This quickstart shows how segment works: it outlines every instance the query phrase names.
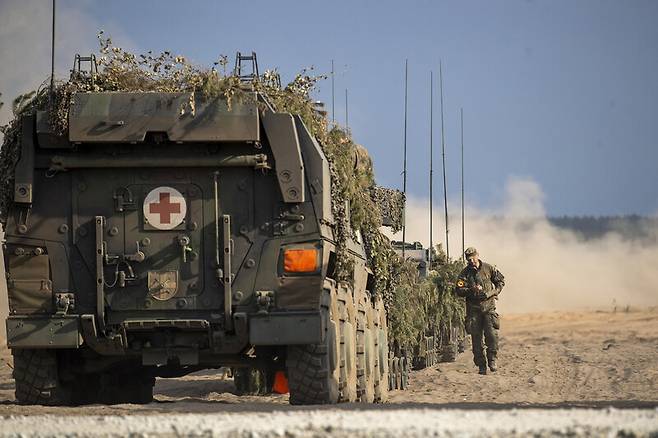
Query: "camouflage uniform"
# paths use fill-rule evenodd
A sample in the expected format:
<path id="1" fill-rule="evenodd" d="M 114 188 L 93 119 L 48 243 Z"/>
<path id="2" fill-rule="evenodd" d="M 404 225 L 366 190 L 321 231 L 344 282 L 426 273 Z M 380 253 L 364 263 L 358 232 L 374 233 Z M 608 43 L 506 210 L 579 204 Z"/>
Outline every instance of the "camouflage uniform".
<path id="1" fill-rule="evenodd" d="M 458 296 L 466 298 L 466 321 L 467 331 L 472 335 L 472 347 L 474 358 L 474 363 L 482 370 L 483 366 L 486 372 L 487 359 L 490 365 L 495 361 L 498 348 L 497 330 L 499 326 L 498 314 L 496 312 L 495 301 L 505 284 L 503 274 L 493 266 L 480 260 L 478 269 L 468 265 L 461 271 L 456 284 L 455 292 Z M 484 352 L 484 343 L 486 343 L 486 359 Z M 482 286 L 482 290 L 478 290 L 477 285 Z"/>

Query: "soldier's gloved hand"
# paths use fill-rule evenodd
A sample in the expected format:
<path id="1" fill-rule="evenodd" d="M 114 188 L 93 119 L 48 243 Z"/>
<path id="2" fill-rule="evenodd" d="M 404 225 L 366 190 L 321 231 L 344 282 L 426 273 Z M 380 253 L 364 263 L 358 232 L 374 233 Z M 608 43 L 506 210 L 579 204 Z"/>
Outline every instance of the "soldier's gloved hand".
<path id="1" fill-rule="evenodd" d="M 488 293 L 483 290 L 481 290 L 476 293 L 476 297 L 479 301 L 483 301 L 488 299 L 489 298 Z"/>

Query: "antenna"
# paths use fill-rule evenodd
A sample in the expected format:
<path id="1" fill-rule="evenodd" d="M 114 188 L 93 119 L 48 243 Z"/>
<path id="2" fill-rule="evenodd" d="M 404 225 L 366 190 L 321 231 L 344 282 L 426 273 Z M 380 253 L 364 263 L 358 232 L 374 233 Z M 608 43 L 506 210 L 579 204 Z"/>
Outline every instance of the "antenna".
<path id="1" fill-rule="evenodd" d="M 446 249 L 446 263 L 449 263 L 449 236 L 448 213 L 447 191 L 446 180 L 445 148 L 444 125 L 444 107 L 443 92 L 442 69 L 442 65 L 440 60 L 440 81 L 441 103 L 441 141 L 442 145 L 443 177 L 444 200 L 445 218 Z"/>
<path id="2" fill-rule="evenodd" d="M 335 123 L 335 83 L 334 78 L 335 74 L 334 65 L 334 61 L 332 58 L 331 63 L 331 83 L 332 89 L 331 87 L 332 95 L 332 123 L 336 124 Z"/>
<path id="3" fill-rule="evenodd" d="M 428 269 L 431 269 L 432 263 L 433 241 L 433 72 L 430 70 L 430 161 L 429 184 L 429 257 L 428 255 L 429 263 Z"/>
<path id="4" fill-rule="evenodd" d="M 55 51 L 55 39 L 56 7 L 56 0 L 52 0 L 52 26 L 51 49 L 51 72 L 50 83 L 49 104 L 52 109 L 54 102 L 54 73 Z"/>
<path id="5" fill-rule="evenodd" d="M 349 133 L 349 121 L 348 102 L 348 90 L 346 87 L 345 92 L 345 118 L 346 132 Z"/>
<path id="6" fill-rule="evenodd" d="M 461 205 L 462 237 L 462 261 L 464 261 L 465 243 L 465 216 L 464 193 L 464 139 L 463 108 L 460 109 L 461 131 Z"/>
<path id="7" fill-rule="evenodd" d="M 404 98 L 404 145 L 403 174 L 403 193 L 405 197 L 405 203 L 402 232 L 403 234 L 402 257 L 405 258 L 406 234 L 406 198 L 407 176 L 407 107 L 408 85 L 408 58 L 405 61 L 405 75 Z"/>

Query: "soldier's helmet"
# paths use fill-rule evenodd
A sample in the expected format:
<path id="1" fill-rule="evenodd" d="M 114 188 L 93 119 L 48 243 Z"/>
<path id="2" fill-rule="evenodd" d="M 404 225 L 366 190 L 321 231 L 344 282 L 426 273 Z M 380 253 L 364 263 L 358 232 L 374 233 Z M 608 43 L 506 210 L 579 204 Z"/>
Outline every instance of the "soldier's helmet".
<path id="1" fill-rule="evenodd" d="M 465 257 L 470 257 L 474 255 L 478 255 L 478 252 L 476 248 L 474 247 L 470 247 L 465 250 Z"/>

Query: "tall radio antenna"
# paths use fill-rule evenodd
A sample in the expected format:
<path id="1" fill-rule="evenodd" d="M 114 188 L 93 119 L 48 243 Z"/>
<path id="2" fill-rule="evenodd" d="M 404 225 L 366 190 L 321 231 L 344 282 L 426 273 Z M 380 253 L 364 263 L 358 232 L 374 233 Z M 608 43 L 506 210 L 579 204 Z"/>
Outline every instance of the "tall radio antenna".
<path id="1" fill-rule="evenodd" d="M 428 269 L 431 270 L 432 266 L 433 240 L 433 72 L 430 70 L 430 160 L 429 183 L 429 252 L 428 258 L 429 264 Z"/>
<path id="2" fill-rule="evenodd" d="M 403 148 L 404 152 L 403 159 L 403 193 L 405 197 L 405 206 L 403 214 L 403 219 L 402 236 L 403 240 L 402 251 L 402 258 L 405 259 L 406 233 L 406 202 L 407 180 L 407 107 L 408 85 L 408 58 L 405 61 L 405 75 L 404 98 L 404 135 Z"/>
<path id="3" fill-rule="evenodd" d="M 348 90 L 346 87 L 345 92 L 345 116 L 346 132 L 349 133 L 349 122 L 348 103 Z"/>
<path id="4" fill-rule="evenodd" d="M 465 215 L 464 192 L 464 133 L 463 112 L 463 108 L 460 109 L 461 131 L 461 206 L 462 238 L 462 259 L 464 262 L 465 242 Z"/>
<path id="5" fill-rule="evenodd" d="M 445 223 L 446 245 L 446 263 L 449 263 L 450 258 L 449 255 L 449 235 L 448 212 L 447 190 L 446 179 L 445 147 L 444 124 L 444 105 L 443 92 L 442 69 L 442 65 L 440 60 L 440 81 L 441 103 L 441 136 L 442 150 L 443 172 L 444 205 L 445 213 Z"/>
<path id="6" fill-rule="evenodd" d="M 332 123 L 336 124 L 335 123 L 335 78 L 334 61 L 332 58 L 331 63 L 331 83 L 332 89 L 331 87 L 332 92 L 331 96 L 332 100 Z"/>
<path id="7" fill-rule="evenodd" d="M 54 79 L 55 47 L 55 34 L 56 12 L 56 0 L 52 0 L 52 24 L 51 47 L 51 72 L 50 83 L 49 104 L 52 109 L 54 102 Z"/>

